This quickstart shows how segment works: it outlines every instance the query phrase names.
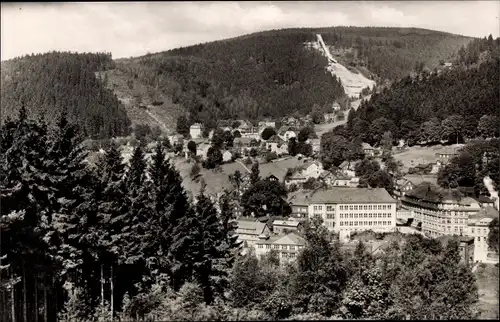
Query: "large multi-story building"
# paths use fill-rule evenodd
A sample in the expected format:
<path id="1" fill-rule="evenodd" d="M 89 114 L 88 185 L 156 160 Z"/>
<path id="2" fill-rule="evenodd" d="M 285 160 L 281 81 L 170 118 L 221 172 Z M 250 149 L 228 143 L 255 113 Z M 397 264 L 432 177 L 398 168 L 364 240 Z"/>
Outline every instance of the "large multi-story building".
<path id="1" fill-rule="evenodd" d="M 467 225 L 469 216 L 476 213 L 481 209 L 480 205 L 475 199 L 468 197 L 464 197 L 462 193 L 457 189 L 442 189 L 431 183 L 427 182 L 423 182 L 414 189 L 406 193 L 401 200 L 403 208 L 412 211 L 414 219 L 414 225 L 421 228 L 422 232 L 430 237 L 439 237 L 445 235 L 458 235 L 465 234 L 467 230 Z"/>
<path id="2" fill-rule="evenodd" d="M 292 207 L 292 213 L 303 210 L 306 204 L 308 217 L 314 217 L 316 214 L 322 217 L 325 225 L 329 230 L 337 232 L 344 232 L 368 230 L 381 231 L 392 231 L 396 226 L 396 200 L 392 198 L 386 190 L 382 188 L 354 188 L 334 187 L 329 189 L 317 190 L 303 196 L 296 195 L 290 200 Z"/>
<path id="3" fill-rule="evenodd" d="M 484 262 L 491 261 L 498 261 L 498 257 L 494 260 L 488 258 L 489 250 L 488 242 L 489 226 L 490 222 L 495 218 L 499 218 L 499 212 L 494 207 L 488 206 L 483 208 L 477 213 L 469 216 L 468 221 L 468 225 L 466 233 L 467 236 L 474 238 L 474 261 Z"/>

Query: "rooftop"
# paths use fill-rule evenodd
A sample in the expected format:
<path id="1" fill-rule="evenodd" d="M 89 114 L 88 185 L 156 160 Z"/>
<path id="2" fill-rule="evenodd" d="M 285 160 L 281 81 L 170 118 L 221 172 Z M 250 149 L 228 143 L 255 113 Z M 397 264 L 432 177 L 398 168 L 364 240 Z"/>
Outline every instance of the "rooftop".
<path id="1" fill-rule="evenodd" d="M 481 210 L 474 214 L 469 216 L 469 221 L 477 223 L 481 223 L 484 222 L 485 224 L 488 223 L 495 218 L 499 218 L 499 211 L 495 209 L 495 208 L 491 206 L 487 206 L 487 207 L 481 209 Z M 483 220 L 485 219 L 491 219 L 489 220 Z"/>
<path id="2" fill-rule="evenodd" d="M 437 203 L 443 202 L 450 203 L 459 202 L 465 204 L 476 201 L 468 197 L 464 198 L 464 195 L 457 189 L 443 189 L 432 183 L 424 181 L 418 185 L 413 189 L 406 194 L 407 196 L 415 198 L 426 201 Z"/>
<path id="3" fill-rule="evenodd" d="M 304 238 L 297 233 L 296 232 L 292 232 L 290 233 L 289 233 L 284 236 L 272 236 L 267 239 L 263 239 L 256 242 L 256 244 L 273 244 L 286 245 L 305 246 L 306 243 Z"/>
<path id="4" fill-rule="evenodd" d="M 253 218 L 239 218 L 236 222 L 237 226 L 236 231 L 237 234 L 258 235 L 262 234 L 267 223 L 263 223 Z"/>
<path id="5" fill-rule="evenodd" d="M 299 221 L 291 220 L 276 220 L 273 222 L 273 226 L 276 225 L 284 226 L 297 227 L 300 223 Z"/>
<path id="6" fill-rule="evenodd" d="M 309 194 L 302 192 L 303 195 L 299 194 L 294 195 L 295 198 L 291 198 L 292 204 L 328 203 L 368 203 L 372 202 L 377 203 L 392 203 L 396 202 L 384 188 L 359 188 L 337 187 L 333 187 L 328 189 L 323 189 L 314 191 Z"/>

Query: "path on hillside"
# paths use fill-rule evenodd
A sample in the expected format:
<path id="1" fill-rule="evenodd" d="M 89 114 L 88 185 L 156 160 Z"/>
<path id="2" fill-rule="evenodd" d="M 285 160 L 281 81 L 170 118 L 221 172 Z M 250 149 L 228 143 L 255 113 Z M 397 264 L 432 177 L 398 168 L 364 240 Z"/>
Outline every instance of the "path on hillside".
<path id="1" fill-rule="evenodd" d="M 236 160 L 236 162 L 240 164 L 248 173 L 251 173 L 251 170 L 248 169 L 245 164 L 243 164 L 240 160 Z"/>
<path id="2" fill-rule="evenodd" d="M 163 128 L 166 133 L 169 133 L 169 131 L 167 127 L 164 122 L 163 122 L 155 115 L 148 110 L 146 110 L 146 113 L 151 117 Z"/>

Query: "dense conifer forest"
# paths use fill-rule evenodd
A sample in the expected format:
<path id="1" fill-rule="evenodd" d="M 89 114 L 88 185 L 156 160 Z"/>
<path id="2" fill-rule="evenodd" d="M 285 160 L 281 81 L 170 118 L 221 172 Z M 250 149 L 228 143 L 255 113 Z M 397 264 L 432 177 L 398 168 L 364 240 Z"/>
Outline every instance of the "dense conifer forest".
<path id="1" fill-rule="evenodd" d="M 305 48 L 305 42 L 316 41 L 316 33 L 321 33 L 327 44 L 339 49 L 353 49 L 355 54 L 345 54 L 344 64 L 354 67 L 368 68 L 378 80 L 393 80 L 409 75 L 418 66 L 437 66 L 440 60 L 451 59 L 460 47 L 469 42 L 469 38 L 443 33 L 417 29 L 337 27 L 318 29 L 288 29 L 263 32 L 221 41 L 212 42 L 119 61 L 116 65 L 128 75 L 158 88 L 172 96 L 173 102 L 182 104 L 190 114 L 190 123 L 201 122 L 210 127 L 214 127 L 214 120 L 222 118 L 244 118 L 252 120 L 295 114 L 302 115 L 310 113 L 314 104 L 327 108 L 336 100 L 341 101 L 346 96 L 338 80 L 325 72 L 327 60 L 320 52 Z"/>
<path id="2" fill-rule="evenodd" d="M 370 100 L 362 103 L 357 111 L 351 111 L 348 118 L 347 128 L 353 136 L 361 136 L 364 141 L 373 144 L 379 144 L 385 132 L 390 131 L 394 140 L 403 139 L 411 145 L 418 143 L 433 144 L 443 140 L 452 143 L 462 142 L 467 138 L 499 136 L 498 117 L 498 104 L 500 97 L 500 38 L 493 40 L 491 36 L 487 39 L 477 40 L 461 50 L 456 67 L 439 71 L 423 72 L 414 77 L 408 76 L 393 84 L 390 88 L 372 95 Z"/>
<path id="3" fill-rule="evenodd" d="M 80 54 L 65 52 L 52 52 L 43 54 L 29 55 L 2 62 L 1 69 L 1 90 L 2 122 L 8 118 L 16 117 L 19 111 L 19 107 L 24 104 L 25 108 L 33 113 L 33 117 L 44 117 L 48 120 L 55 120 L 57 115 L 64 109 L 68 112 L 68 119 L 78 122 L 87 136 L 94 138 L 107 138 L 115 136 L 127 135 L 130 131 L 130 122 L 123 107 L 111 91 L 104 88 L 103 83 L 106 79 L 97 79 L 95 73 L 99 71 L 115 68 L 110 54 L 104 53 L 84 53 Z"/>

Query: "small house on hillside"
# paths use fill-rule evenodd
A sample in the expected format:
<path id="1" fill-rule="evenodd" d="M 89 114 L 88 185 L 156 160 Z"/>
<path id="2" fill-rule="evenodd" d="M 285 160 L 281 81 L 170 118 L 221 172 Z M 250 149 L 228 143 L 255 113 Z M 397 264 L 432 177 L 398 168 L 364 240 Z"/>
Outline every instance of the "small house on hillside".
<path id="1" fill-rule="evenodd" d="M 336 177 L 332 172 L 328 171 L 322 171 L 318 179 L 323 181 L 326 185 L 331 186 L 333 185 L 336 178 Z"/>
<path id="2" fill-rule="evenodd" d="M 395 181 L 393 195 L 399 200 L 408 192 L 415 188 L 415 184 L 413 184 L 410 180 L 403 178 L 404 179 L 399 179 Z"/>
<path id="3" fill-rule="evenodd" d="M 203 128 L 202 124 L 198 123 L 194 123 L 196 124 L 191 125 L 190 130 L 190 134 L 191 138 L 196 139 L 202 137 Z"/>
<path id="4" fill-rule="evenodd" d="M 282 147 L 286 148 L 287 151 L 287 146 L 285 142 L 279 136 L 275 135 L 265 142 L 265 145 L 266 149 L 272 152 L 279 154 L 283 153 L 283 151 Z"/>
<path id="5" fill-rule="evenodd" d="M 451 148 L 446 148 L 448 149 L 444 149 L 438 153 L 435 154 L 435 157 L 440 161 L 446 163 L 454 157 L 459 155 L 459 151 L 457 149 Z"/>
<path id="6" fill-rule="evenodd" d="M 236 229 L 236 233 L 238 236 L 238 240 L 242 242 L 244 248 L 254 246 L 261 236 L 268 237 L 272 234 L 267 223 L 263 223 L 256 219 L 252 218 L 239 218 L 236 222 L 237 227 Z"/>
<path id="7" fill-rule="evenodd" d="M 233 154 L 229 151 L 225 150 L 227 151 L 224 151 L 223 156 L 223 162 L 230 162 L 232 159 Z"/>
<path id="8" fill-rule="evenodd" d="M 315 161 L 312 163 L 302 172 L 306 179 L 312 178 L 316 179 L 320 177 L 320 176 L 323 171 L 323 167 L 321 163 L 317 161 Z"/>
<path id="9" fill-rule="evenodd" d="M 311 145 L 313 153 L 319 153 L 321 148 L 320 145 L 320 140 L 319 138 L 317 139 L 310 139 L 309 142 Z"/>
<path id="10" fill-rule="evenodd" d="M 334 122 L 335 120 L 335 114 L 334 112 L 332 113 L 326 113 L 324 114 L 324 118 L 325 122 Z"/>
<path id="11" fill-rule="evenodd" d="M 287 126 L 283 126 L 285 127 L 280 128 L 278 132 L 278 136 L 284 141 L 287 142 L 292 138 L 296 138 L 297 136 L 297 135 L 293 129 L 294 128 Z"/>
<path id="12" fill-rule="evenodd" d="M 300 226 L 301 226 L 301 222 L 292 218 L 293 219 L 283 220 L 274 220 L 272 224 L 274 233 L 279 234 L 285 234 L 294 231 L 298 231 Z"/>
<path id="13" fill-rule="evenodd" d="M 374 156 L 375 154 L 375 150 L 370 144 L 363 142 L 362 145 L 362 149 L 365 155 L 368 156 Z"/>
<path id="14" fill-rule="evenodd" d="M 350 177 L 354 177 L 355 175 L 355 166 L 356 162 L 343 161 L 339 166 L 339 171 L 344 175 Z"/>

